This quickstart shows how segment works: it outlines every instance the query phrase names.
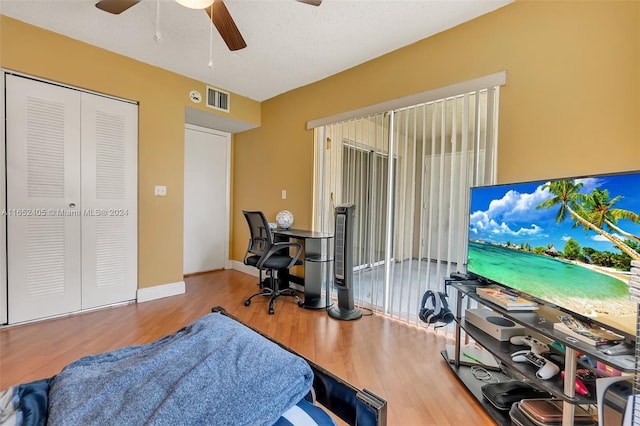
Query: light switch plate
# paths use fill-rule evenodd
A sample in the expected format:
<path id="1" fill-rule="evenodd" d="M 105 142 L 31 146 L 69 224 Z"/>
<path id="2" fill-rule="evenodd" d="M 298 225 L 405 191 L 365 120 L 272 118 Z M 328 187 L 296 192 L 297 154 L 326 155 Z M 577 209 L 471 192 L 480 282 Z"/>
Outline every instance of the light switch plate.
<path id="1" fill-rule="evenodd" d="M 154 188 L 154 195 L 157 196 L 166 196 L 167 192 L 166 186 L 162 185 L 156 185 Z"/>

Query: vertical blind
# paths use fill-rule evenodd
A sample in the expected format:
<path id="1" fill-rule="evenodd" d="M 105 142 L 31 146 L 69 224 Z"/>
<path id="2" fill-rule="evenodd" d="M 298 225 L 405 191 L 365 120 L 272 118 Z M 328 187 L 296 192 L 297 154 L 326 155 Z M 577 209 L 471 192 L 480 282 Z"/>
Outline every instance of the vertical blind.
<path id="1" fill-rule="evenodd" d="M 422 103 L 315 127 L 316 147 L 314 181 L 314 230 L 333 233 L 334 210 L 337 205 L 352 203 L 357 207 L 354 240 L 354 298 L 357 304 L 409 322 L 417 322 L 422 296 L 427 289 L 442 291 L 444 278 L 454 271 L 465 271 L 470 187 L 495 183 L 497 158 L 497 126 L 499 86 L 492 86 Z"/>

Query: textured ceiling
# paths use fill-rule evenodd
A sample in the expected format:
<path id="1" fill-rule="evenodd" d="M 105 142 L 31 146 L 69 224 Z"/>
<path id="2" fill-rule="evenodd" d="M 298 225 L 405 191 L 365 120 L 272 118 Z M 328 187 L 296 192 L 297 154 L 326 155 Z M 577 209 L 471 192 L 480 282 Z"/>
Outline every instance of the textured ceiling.
<path id="1" fill-rule="evenodd" d="M 120 15 L 111 15 L 94 7 L 96 0 L 0 0 L 0 13 L 17 19 L 195 79 L 258 101 L 262 101 L 337 73 L 442 31 L 511 3 L 514 0 L 324 0 L 318 8 L 291 0 L 225 0 L 226 5 L 249 47 L 236 52 L 229 51 L 203 10 L 188 9 L 171 0 L 144 0 Z M 213 67 L 209 66 L 211 56 Z"/>

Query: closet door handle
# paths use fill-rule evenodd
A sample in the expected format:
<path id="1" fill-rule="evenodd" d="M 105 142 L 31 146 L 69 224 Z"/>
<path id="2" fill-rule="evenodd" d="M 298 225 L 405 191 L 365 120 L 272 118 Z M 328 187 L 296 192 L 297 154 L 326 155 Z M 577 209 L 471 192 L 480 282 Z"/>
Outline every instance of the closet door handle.
<path id="1" fill-rule="evenodd" d="M 70 203 L 69 206 L 71 208 L 75 208 L 76 206 L 76 204 L 74 203 Z"/>

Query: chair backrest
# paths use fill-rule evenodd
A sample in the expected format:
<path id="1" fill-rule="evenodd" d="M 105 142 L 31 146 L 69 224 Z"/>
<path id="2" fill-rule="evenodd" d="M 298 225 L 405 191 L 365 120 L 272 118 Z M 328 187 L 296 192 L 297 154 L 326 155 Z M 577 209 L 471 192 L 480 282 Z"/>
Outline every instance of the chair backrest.
<path id="1" fill-rule="evenodd" d="M 273 239 L 267 219 L 261 211 L 243 211 L 243 215 L 244 215 L 249 227 L 251 240 L 248 252 L 255 255 L 261 256 L 265 254 L 273 244 Z"/>

